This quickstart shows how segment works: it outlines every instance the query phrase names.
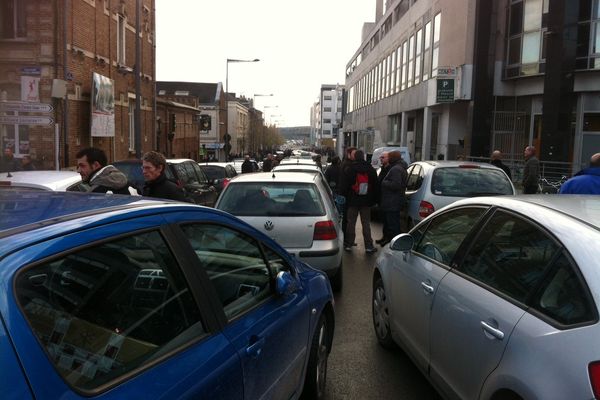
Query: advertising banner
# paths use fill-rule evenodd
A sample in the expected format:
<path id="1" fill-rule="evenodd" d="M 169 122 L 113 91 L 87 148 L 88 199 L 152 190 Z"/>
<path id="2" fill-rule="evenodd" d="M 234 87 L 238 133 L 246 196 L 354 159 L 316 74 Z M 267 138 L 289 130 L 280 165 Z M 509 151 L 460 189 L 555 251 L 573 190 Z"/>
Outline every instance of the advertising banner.
<path id="1" fill-rule="evenodd" d="M 115 122 L 114 109 L 115 105 L 114 92 L 114 81 L 107 77 L 101 75 L 94 72 L 93 74 L 91 104 L 91 136 L 96 137 L 115 137 Z"/>

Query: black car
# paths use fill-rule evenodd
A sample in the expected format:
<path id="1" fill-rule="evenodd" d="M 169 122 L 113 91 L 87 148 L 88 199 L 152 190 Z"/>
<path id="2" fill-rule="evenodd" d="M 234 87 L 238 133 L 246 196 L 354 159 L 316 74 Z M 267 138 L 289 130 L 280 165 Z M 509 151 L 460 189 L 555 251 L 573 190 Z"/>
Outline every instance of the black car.
<path id="1" fill-rule="evenodd" d="M 165 172 L 166 176 L 184 190 L 186 196 L 196 204 L 213 207 L 216 201 L 218 194 L 214 186 L 210 185 L 209 179 L 196 162 L 190 159 L 167 159 L 167 168 Z M 125 160 L 117 161 L 112 164 L 127 176 L 130 185 L 136 188 L 141 195 L 144 184 L 144 178 L 142 172 L 142 161 L 138 159 Z"/>
<path id="2" fill-rule="evenodd" d="M 214 186 L 216 190 L 220 193 L 233 177 L 237 175 L 235 168 L 231 165 L 226 163 L 201 163 L 199 165 L 202 171 L 206 174 L 208 178 L 210 183 Z"/>

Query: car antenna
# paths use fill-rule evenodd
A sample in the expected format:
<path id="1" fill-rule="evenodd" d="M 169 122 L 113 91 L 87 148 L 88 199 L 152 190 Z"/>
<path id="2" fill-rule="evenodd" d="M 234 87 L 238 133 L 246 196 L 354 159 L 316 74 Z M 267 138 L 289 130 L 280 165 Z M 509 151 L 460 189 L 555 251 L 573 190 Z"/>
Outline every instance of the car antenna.
<path id="1" fill-rule="evenodd" d="M 275 174 L 273 171 L 272 175 L 272 179 L 275 179 L 276 177 L 275 178 Z"/>

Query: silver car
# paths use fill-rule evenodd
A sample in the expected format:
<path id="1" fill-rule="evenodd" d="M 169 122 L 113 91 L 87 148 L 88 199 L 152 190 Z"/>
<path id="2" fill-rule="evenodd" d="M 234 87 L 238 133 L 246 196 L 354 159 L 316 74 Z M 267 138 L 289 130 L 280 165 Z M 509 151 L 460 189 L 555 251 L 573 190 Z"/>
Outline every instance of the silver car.
<path id="1" fill-rule="evenodd" d="M 534 195 L 486 197 L 461 200 L 437 212 L 407 233 L 397 236 L 378 258 L 374 269 L 372 307 L 374 329 L 379 342 L 387 347 L 398 343 L 445 398 L 480 399 L 590 399 L 600 397 L 600 329 L 598 314 L 600 299 L 600 274 L 598 270 L 600 255 L 600 199 L 596 196 Z"/>
<path id="2" fill-rule="evenodd" d="M 6 172 L 0 173 L 0 188 L 5 188 L 32 190 L 67 191 L 86 191 L 87 185 L 82 182 L 80 174 L 74 171 L 37 170 L 33 171 L 24 171 Z"/>
<path id="3" fill-rule="evenodd" d="M 232 179 L 223 191 L 214 208 L 228 212 L 238 217 L 275 240 L 288 251 L 304 262 L 327 273 L 333 289 L 337 291 L 341 289 L 342 281 L 342 256 L 343 236 L 340 223 L 340 218 L 334 202 L 332 193 L 319 172 L 265 172 L 239 175 Z"/>
<path id="4" fill-rule="evenodd" d="M 499 195 L 514 195 L 516 191 L 508 176 L 500 169 L 490 164 L 465 161 L 419 161 L 410 165 L 407 170 L 408 176 L 406 192 L 407 204 L 407 216 L 406 225 L 410 228 L 435 211 L 458 200 L 469 197 Z"/>

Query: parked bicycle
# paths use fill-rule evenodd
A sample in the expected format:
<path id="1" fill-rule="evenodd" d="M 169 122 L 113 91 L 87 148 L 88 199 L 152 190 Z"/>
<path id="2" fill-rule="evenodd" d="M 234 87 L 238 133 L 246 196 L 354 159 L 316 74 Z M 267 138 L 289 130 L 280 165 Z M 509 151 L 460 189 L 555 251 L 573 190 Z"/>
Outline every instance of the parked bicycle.
<path id="1" fill-rule="evenodd" d="M 560 187 L 569 179 L 563 175 L 557 180 L 551 180 L 545 177 L 541 177 L 538 181 L 538 193 L 547 194 L 556 194 L 560 191 Z"/>

